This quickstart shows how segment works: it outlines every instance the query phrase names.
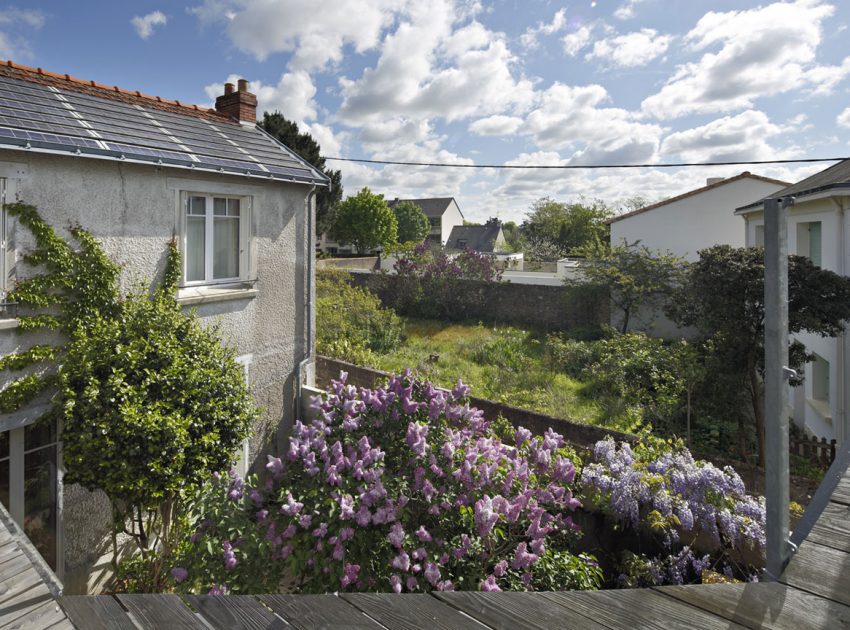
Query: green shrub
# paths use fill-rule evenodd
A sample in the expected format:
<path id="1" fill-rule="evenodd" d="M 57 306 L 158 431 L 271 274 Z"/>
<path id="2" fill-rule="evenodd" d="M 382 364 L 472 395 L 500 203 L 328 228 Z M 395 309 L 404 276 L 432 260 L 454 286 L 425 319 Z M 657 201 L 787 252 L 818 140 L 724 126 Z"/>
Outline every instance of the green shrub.
<path id="1" fill-rule="evenodd" d="M 574 378 L 582 378 L 585 371 L 596 359 L 595 345 L 591 342 L 577 340 L 559 335 L 550 335 L 546 338 L 545 351 L 546 362 L 550 368 L 564 373 Z"/>

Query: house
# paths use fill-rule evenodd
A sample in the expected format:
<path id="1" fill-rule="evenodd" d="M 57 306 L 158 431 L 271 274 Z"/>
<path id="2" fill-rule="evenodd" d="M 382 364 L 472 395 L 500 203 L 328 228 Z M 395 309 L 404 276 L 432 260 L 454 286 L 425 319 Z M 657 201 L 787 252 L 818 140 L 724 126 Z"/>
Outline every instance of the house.
<path id="1" fill-rule="evenodd" d="M 795 204 L 788 210 L 787 240 L 788 252 L 809 257 L 816 265 L 843 275 L 850 275 L 848 260 L 850 253 L 850 211 L 850 160 L 845 160 L 829 168 L 799 182 L 775 192 L 773 198 L 794 196 Z M 847 412 L 850 396 L 847 370 L 850 365 L 850 344 L 845 333 L 836 338 L 825 338 L 812 334 L 803 333 L 794 335 L 814 356 L 814 360 L 806 364 L 804 383 L 793 390 L 791 415 L 798 424 L 817 437 L 834 438 L 840 443 L 850 438 L 850 419 Z M 734 213 L 745 220 L 742 229 L 747 246 L 762 246 L 764 242 L 764 201 L 760 200 L 738 208 Z"/>
<path id="2" fill-rule="evenodd" d="M 449 236 L 454 228 L 463 225 L 464 217 L 455 199 L 450 197 L 448 198 L 396 199 L 387 202 L 391 208 L 402 201 L 409 201 L 420 207 L 429 220 L 431 226 L 431 230 L 427 238 L 432 241 L 446 247 Z"/>
<path id="3" fill-rule="evenodd" d="M 731 178 L 709 178 L 705 186 L 613 218 L 608 221 L 611 228 L 611 243 L 615 245 L 638 242 L 652 250 L 669 251 L 690 261 L 698 260 L 698 250 L 718 244 L 726 244 L 736 247 L 744 247 L 741 219 L 732 214 L 735 208 L 767 196 L 789 185 L 790 183 L 744 172 Z"/>
<path id="4" fill-rule="evenodd" d="M 496 254 L 507 252 L 507 244 L 501 226 L 498 222 L 489 222 L 483 225 L 454 226 L 445 244 L 446 249 L 459 251 L 470 250 L 482 253 Z"/>
<path id="5" fill-rule="evenodd" d="M 42 217 L 62 233 L 75 223 L 92 232 L 113 259 L 123 265 L 122 284 L 161 276 L 167 242 L 176 237 L 184 260 L 178 301 L 193 308 L 204 322 L 217 324 L 226 340 L 235 346 L 258 405 L 266 411 L 241 455 L 244 465 L 282 446 L 283 433 L 293 422 L 300 384 L 311 384 L 314 338 L 313 289 L 315 188 L 329 185 L 326 177 L 256 126 L 256 97 L 247 91 L 247 81 L 226 85 L 213 110 L 6 62 L 0 68 L 0 192 L 3 200 L 0 260 L 0 288 L 5 292 L 32 270 L 18 263 L 32 244 L 30 234 L 5 213 L 5 204 L 18 200 L 37 206 Z M 0 415 L 0 499 L 25 530 L 71 594 L 87 591 L 89 575 L 112 517 L 106 495 L 62 483 L 61 447 L 55 426 L 31 426 L 47 406 L 35 404 L 11 414 Z M 0 310 L 0 356 L 25 350 L 39 341 L 39 334 L 17 335 L 14 304 Z M 8 382 L 8 374 L 0 374 L 0 389 Z"/>

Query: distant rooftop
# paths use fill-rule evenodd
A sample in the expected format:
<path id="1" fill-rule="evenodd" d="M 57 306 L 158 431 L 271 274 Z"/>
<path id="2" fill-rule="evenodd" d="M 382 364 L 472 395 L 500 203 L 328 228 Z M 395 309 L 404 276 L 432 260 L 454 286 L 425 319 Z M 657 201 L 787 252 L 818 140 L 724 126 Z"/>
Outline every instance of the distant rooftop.
<path id="1" fill-rule="evenodd" d="M 843 190 L 843 194 L 850 194 L 850 159 L 847 159 L 781 190 L 771 195 L 771 197 L 786 197 L 790 196 L 803 197 L 821 192 L 834 190 L 839 191 Z M 751 210 L 757 210 L 763 206 L 764 199 L 738 208 L 736 212 Z"/>
<path id="2" fill-rule="evenodd" d="M 446 198 L 432 198 L 410 199 L 397 199 L 388 200 L 388 205 L 392 208 L 398 203 L 405 201 L 409 201 L 420 207 L 425 215 L 430 218 L 440 218 L 454 200 L 453 196 Z"/>
<path id="3" fill-rule="evenodd" d="M 454 226 L 446 243 L 446 248 L 461 250 L 470 249 L 474 251 L 488 253 L 493 253 L 495 248 L 496 241 L 502 227 L 498 224 L 486 224 L 488 225 L 466 226 Z"/>

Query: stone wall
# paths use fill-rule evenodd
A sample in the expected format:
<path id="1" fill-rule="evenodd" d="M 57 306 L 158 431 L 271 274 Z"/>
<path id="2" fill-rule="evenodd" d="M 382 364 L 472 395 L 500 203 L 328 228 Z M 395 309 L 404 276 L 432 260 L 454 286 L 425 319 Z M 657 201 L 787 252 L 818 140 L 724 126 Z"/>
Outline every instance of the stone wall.
<path id="1" fill-rule="evenodd" d="M 505 283 L 487 283 L 478 281 L 464 280 L 459 282 L 462 294 L 476 294 L 476 300 L 464 299 L 466 319 L 531 327 L 551 331 L 575 331 L 583 329 L 595 329 L 611 320 L 609 301 L 605 292 L 559 286 L 547 286 Z M 392 307 L 402 279 L 395 275 L 383 274 L 351 273 L 353 284 L 366 287 L 376 293 L 384 304 Z"/>

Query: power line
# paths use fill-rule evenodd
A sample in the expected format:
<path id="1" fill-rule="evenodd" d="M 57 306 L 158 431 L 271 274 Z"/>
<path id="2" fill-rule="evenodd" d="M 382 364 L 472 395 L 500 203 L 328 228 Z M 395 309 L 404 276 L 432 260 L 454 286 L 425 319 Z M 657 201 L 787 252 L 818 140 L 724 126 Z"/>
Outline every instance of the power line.
<path id="1" fill-rule="evenodd" d="M 604 169 L 668 168 L 704 166 L 758 165 L 804 163 L 831 162 L 843 161 L 849 158 L 815 158 L 772 160 L 742 161 L 690 162 L 650 164 L 609 164 L 571 165 L 515 165 L 493 164 L 460 164 L 425 162 L 413 162 L 334 157 L 324 157 L 325 160 L 387 165 L 438 167 L 443 168 L 494 169 L 506 170 L 511 169 L 551 169 L 555 170 Z"/>

